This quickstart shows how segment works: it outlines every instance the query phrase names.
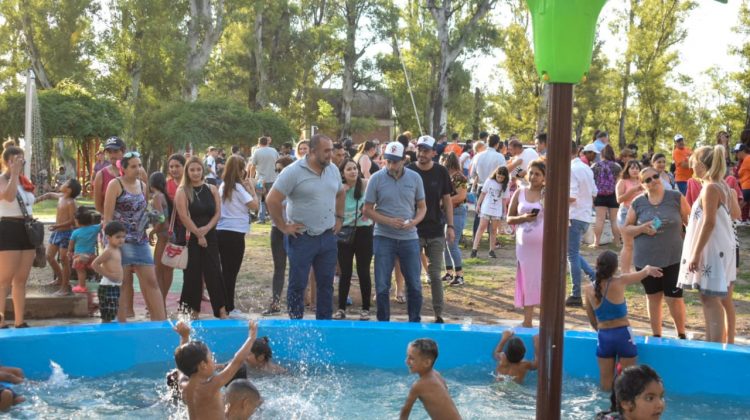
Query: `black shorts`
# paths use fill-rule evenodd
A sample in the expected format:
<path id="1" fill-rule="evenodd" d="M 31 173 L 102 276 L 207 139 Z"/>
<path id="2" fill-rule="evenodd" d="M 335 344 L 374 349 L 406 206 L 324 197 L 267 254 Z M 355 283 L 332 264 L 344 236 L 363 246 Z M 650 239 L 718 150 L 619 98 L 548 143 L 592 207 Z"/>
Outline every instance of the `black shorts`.
<path id="1" fill-rule="evenodd" d="M 120 286 L 116 286 L 100 285 L 98 288 L 97 293 L 99 301 L 100 314 L 102 320 L 108 322 L 114 320 L 117 316 L 119 306 L 120 290 Z"/>
<path id="2" fill-rule="evenodd" d="M 34 250 L 36 247 L 31 244 L 28 237 L 23 220 L 19 219 L 4 219 L 0 221 L 0 251 Z"/>
<path id="3" fill-rule="evenodd" d="M 647 295 L 663 292 L 665 297 L 678 298 L 683 298 L 683 289 L 677 287 L 677 281 L 679 276 L 680 262 L 672 265 L 662 268 L 663 276 L 659 278 L 649 276 L 641 281 Z M 636 270 L 640 271 L 643 267 L 636 267 Z"/>
<path id="4" fill-rule="evenodd" d="M 606 207 L 610 209 L 618 209 L 619 205 L 616 199 L 616 194 L 612 194 L 608 195 L 597 195 L 594 199 L 594 207 Z"/>

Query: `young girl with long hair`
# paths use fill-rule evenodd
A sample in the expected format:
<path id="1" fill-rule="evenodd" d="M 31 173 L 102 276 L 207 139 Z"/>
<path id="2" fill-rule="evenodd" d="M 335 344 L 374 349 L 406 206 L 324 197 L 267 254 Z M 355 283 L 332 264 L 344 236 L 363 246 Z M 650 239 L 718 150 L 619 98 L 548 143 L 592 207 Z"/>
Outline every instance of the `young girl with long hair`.
<path id="1" fill-rule="evenodd" d="M 219 188 L 219 195 L 221 199 L 221 215 L 217 225 L 218 245 L 224 283 L 227 313 L 231 317 L 238 317 L 243 314 L 236 308 L 234 303 L 236 282 L 245 249 L 245 237 L 250 227 L 250 219 L 249 212 L 259 209 L 259 201 L 252 185 L 247 180 L 244 158 L 233 154 L 228 159 L 222 175 L 223 182 Z"/>
<path id="2" fill-rule="evenodd" d="M 596 352 L 600 371 L 600 385 L 603 390 L 607 391 L 611 390 L 615 366 L 618 361 L 624 369 L 636 363 L 637 351 L 627 315 L 628 311 L 625 296 L 625 290 L 628 285 L 637 283 L 649 276 L 656 277 L 662 277 L 662 269 L 651 266 L 647 266 L 635 273 L 616 275 L 618 267 L 618 255 L 612 251 L 608 250 L 599 255 L 596 262 L 596 274 L 594 283 L 584 286 L 584 292 L 586 299 L 586 309 L 591 325 L 598 333 L 597 348 Z"/>
<path id="3" fill-rule="evenodd" d="M 480 210 L 480 223 L 474 238 L 471 254 L 472 258 L 476 257 L 481 239 L 485 231 L 489 228 L 489 257 L 496 258 L 494 247 L 496 240 L 497 227 L 505 215 L 503 200 L 509 197 L 509 185 L 510 179 L 508 169 L 504 166 L 499 166 L 483 184 L 482 191 L 477 202 L 476 208 Z"/>

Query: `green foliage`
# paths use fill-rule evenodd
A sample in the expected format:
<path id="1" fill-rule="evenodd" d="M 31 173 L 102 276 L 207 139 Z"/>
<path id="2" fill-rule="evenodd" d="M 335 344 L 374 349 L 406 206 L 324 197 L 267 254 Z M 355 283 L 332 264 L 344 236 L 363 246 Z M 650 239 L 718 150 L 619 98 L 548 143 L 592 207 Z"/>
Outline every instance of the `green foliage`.
<path id="1" fill-rule="evenodd" d="M 253 145 L 258 137 L 266 134 L 279 141 L 287 141 L 294 138 L 295 134 L 286 121 L 271 111 L 252 112 L 240 103 L 224 99 L 200 99 L 194 102 L 176 102 L 159 110 L 149 122 L 148 135 L 151 144 L 166 148 L 167 143 L 176 149 L 184 148 L 190 144 L 196 150 L 203 150 L 209 146 Z"/>
<path id="2" fill-rule="evenodd" d="M 79 86 L 67 81 L 61 81 L 54 90 L 41 91 L 38 95 L 43 132 L 47 139 L 61 137 L 73 139 L 79 142 L 92 138 L 102 138 L 119 133 L 123 125 L 123 118 L 116 104 L 108 99 L 94 97 L 84 89 Z M 16 92 L 10 92 L 0 97 L 0 136 L 18 138 L 23 136 L 25 101 L 24 95 Z"/>

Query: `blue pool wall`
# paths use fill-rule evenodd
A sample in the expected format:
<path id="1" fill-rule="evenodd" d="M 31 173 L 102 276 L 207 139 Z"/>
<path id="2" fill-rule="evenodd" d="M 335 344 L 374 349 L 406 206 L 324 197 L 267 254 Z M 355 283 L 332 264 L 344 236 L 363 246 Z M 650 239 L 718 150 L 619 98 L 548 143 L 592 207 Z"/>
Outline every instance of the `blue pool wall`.
<path id="1" fill-rule="evenodd" d="M 441 370 L 460 368 L 489 374 L 495 367 L 492 352 L 506 327 L 474 325 L 319 321 L 261 320 L 258 335 L 271 337 L 275 359 L 293 362 L 305 361 L 311 365 L 325 364 L 390 369 L 403 369 L 406 375 L 405 351 L 409 341 L 427 336 L 438 342 L 439 352 L 436 369 Z M 126 371 L 138 365 L 161 363 L 172 366 L 174 350 L 179 340 L 168 322 L 103 324 L 0 330 L 0 365 L 23 367 L 29 379 L 46 380 L 51 374 L 50 360 L 56 362 L 72 377 L 98 377 Z M 747 385 L 750 381 L 750 348 L 693 341 L 636 337 L 640 363 L 649 364 L 660 373 L 670 394 L 706 394 L 748 400 Z M 564 343 L 564 372 L 566 376 L 598 381 L 598 367 L 595 355 L 596 335 L 591 332 L 567 331 Z M 232 356 L 247 337 L 247 322 L 208 320 L 192 323 L 196 337 L 206 342 L 221 362 Z M 527 346 L 527 358 L 533 358 L 532 336 L 537 333 L 537 329 L 515 329 Z"/>

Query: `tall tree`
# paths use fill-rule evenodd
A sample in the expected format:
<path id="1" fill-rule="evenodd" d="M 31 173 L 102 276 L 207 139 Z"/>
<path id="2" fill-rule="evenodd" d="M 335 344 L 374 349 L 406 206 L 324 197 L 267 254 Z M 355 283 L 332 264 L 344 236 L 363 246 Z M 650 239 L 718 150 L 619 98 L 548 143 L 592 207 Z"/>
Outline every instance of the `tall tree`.
<path id="1" fill-rule="evenodd" d="M 361 22 L 365 19 L 375 20 L 380 3 L 376 0 L 343 0 L 338 6 L 338 12 L 344 23 L 344 29 L 345 35 L 343 49 L 343 62 L 341 108 L 339 114 L 339 119 L 341 127 L 341 137 L 349 137 L 351 133 L 352 113 L 352 103 L 354 96 L 355 80 L 357 63 L 371 45 L 375 42 L 377 33 L 371 25 L 369 33 L 370 37 L 364 40 L 358 39 L 361 47 L 357 48 L 358 34 Z"/>
<path id="2" fill-rule="evenodd" d="M 29 68 L 34 70 L 39 88 L 50 89 L 62 80 L 70 79 L 87 87 L 91 86 L 94 79 L 91 62 L 96 46 L 92 23 L 92 17 L 98 9 L 97 3 L 91 0 L 72 0 L 63 2 L 51 0 L 5 0 L 0 3 L 0 55 L 7 60 L 7 64 L 0 67 L 0 76 L 5 85 L 14 85 L 17 74 Z"/>
<path id="3" fill-rule="evenodd" d="M 628 10 L 626 13 L 627 17 L 627 26 L 625 31 L 628 41 L 628 45 L 626 48 L 622 65 L 623 71 L 621 78 L 621 91 L 620 114 L 618 130 L 618 144 L 621 149 L 625 147 L 627 143 L 626 132 L 625 128 L 626 124 L 628 107 L 629 91 L 631 80 L 632 55 L 631 42 L 631 36 L 636 36 L 633 30 L 635 22 L 635 13 L 639 0 L 630 0 Z"/>
<path id="4" fill-rule="evenodd" d="M 436 136 L 446 132 L 448 119 L 447 104 L 449 93 L 449 79 L 451 66 L 464 50 L 470 40 L 479 34 L 481 26 L 485 24 L 482 20 L 498 0 L 455 1 L 451 0 L 427 0 L 427 8 L 430 12 L 435 22 L 437 37 L 440 49 L 439 62 L 437 69 L 437 89 L 434 93 L 432 104 L 433 112 L 433 122 L 432 133 Z"/>
<path id="5" fill-rule="evenodd" d="M 221 37 L 224 27 L 225 0 L 190 0 L 187 40 L 188 50 L 185 71 L 185 85 L 183 89 L 183 98 L 190 101 L 196 101 L 198 94 L 198 87 L 204 79 L 204 70 L 214 48 Z"/>

